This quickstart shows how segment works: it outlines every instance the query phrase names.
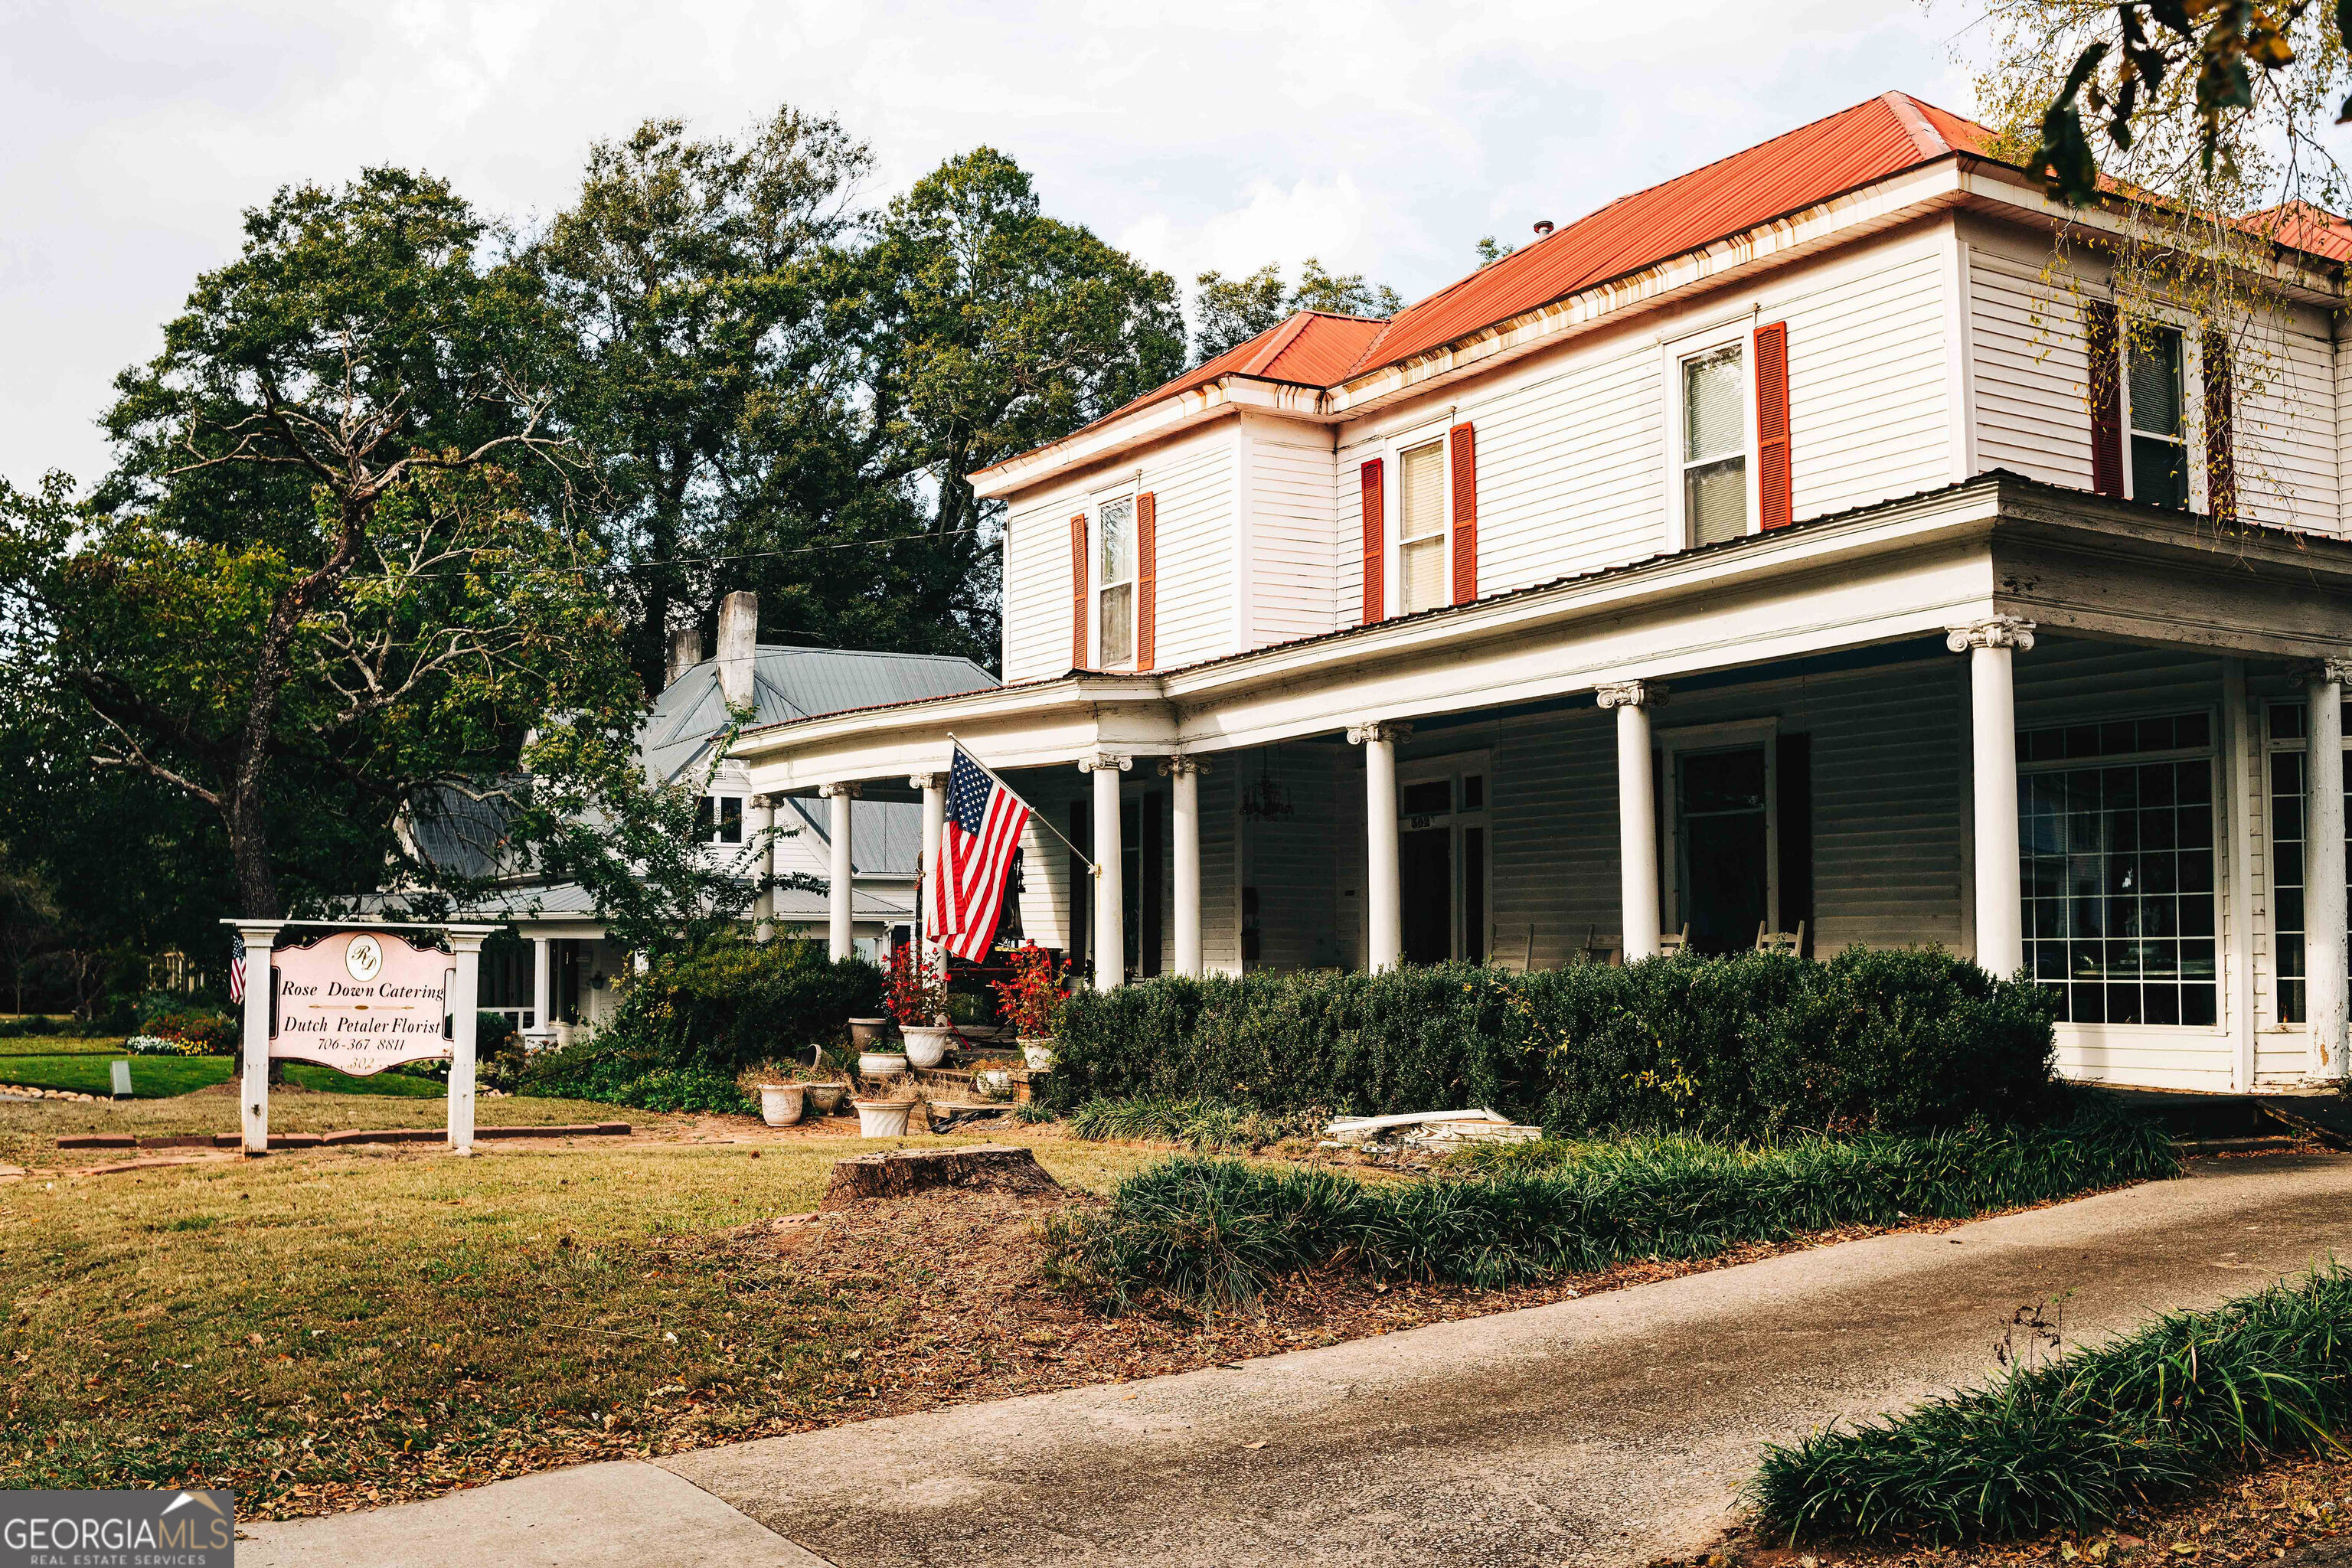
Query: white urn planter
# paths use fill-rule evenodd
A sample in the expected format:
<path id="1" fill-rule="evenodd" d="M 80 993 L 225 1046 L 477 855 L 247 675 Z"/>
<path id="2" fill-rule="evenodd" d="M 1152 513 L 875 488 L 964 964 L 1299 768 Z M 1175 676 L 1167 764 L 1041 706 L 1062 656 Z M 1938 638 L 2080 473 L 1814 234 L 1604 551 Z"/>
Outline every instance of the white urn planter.
<path id="1" fill-rule="evenodd" d="M 837 1111 L 847 1087 L 838 1082 L 810 1084 L 803 1086 L 805 1109 L 812 1114 L 829 1117 Z"/>
<path id="2" fill-rule="evenodd" d="M 956 1033 L 952 1026 L 902 1026 L 899 1030 L 907 1062 L 916 1068 L 935 1068 L 944 1060 L 949 1042 Z"/>
<path id="3" fill-rule="evenodd" d="M 1055 1060 L 1054 1039 L 1050 1037 L 1024 1037 L 1019 1039 L 1026 1068 L 1033 1072 L 1051 1069 Z"/>
<path id="4" fill-rule="evenodd" d="M 884 1078 L 903 1075 L 908 1068 L 908 1058 L 903 1053 L 882 1051 L 864 1051 L 858 1057 L 858 1070 L 861 1076 L 871 1078 Z"/>
<path id="5" fill-rule="evenodd" d="M 803 1117 L 804 1086 L 798 1084 L 761 1084 L 760 1088 L 762 1119 L 767 1125 L 780 1127 L 796 1124 Z"/>
<path id="6" fill-rule="evenodd" d="M 1009 1099 L 1013 1088 L 1010 1069 L 1003 1068 L 981 1068 L 974 1073 L 975 1084 L 980 1092 L 991 1099 Z"/>
<path id="7" fill-rule="evenodd" d="M 859 1100 L 853 1101 L 860 1120 L 860 1136 L 873 1138 L 894 1138 L 907 1135 L 913 1101 L 878 1101 Z"/>

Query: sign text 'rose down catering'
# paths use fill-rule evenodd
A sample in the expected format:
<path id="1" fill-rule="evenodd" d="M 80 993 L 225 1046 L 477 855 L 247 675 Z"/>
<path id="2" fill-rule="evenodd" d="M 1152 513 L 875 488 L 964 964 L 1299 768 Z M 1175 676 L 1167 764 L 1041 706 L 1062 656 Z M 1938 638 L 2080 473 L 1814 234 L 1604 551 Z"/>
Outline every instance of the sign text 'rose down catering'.
<path id="1" fill-rule="evenodd" d="M 272 957 L 277 975 L 277 1014 L 268 1055 L 312 1061 L 353 1075 L 367 1075 L 405 1062 L 450 1055 L 447 1000 L 453 957 L 436 948 L 417 946 L 394 932 L 340 931 L 305 945 L 278 949 Z"/>

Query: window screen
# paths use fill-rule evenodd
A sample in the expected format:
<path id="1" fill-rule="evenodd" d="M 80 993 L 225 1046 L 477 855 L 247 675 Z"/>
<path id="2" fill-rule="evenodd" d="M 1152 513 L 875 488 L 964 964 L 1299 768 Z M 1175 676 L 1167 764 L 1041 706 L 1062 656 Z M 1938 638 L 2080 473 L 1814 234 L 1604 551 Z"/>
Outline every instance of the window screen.
<path id="1" fill-rule="evenodd" d="M 1134 501 L 1124 498 L 1104 503 L 1098 510 L 1099 605 L 1099 661 L 1107 666 L 1128 662 L 1133 658 Z"/>
<path id="2" fill-rule="evenodd" d="M 1403 610 L 1408 613 L 1436 607 L 1446 603 L 1444 549 L 1446 526 L 1443 442 L 1433 442 L 1403 451 L 1401 457 L 1402 489 L 1400 577 Z"/>
<path id="3" fill-rule="evenodd" d="M 2180 334 L 2174 330 L 2135 324 L 2127 351 L 2134 499 L 2153 504 L 2185 510 L 2189 503 L 2186 444 L 2184 439 Z"/>
<path id="4" fill-rule="evenodd" d="M 1744 536 L 1748 531 L 1746 503 L 1746 407 L 1742 346 L 1734 344 L 1683 361 L 1685 512 L 1694 544 L 1714 543 Z"/>

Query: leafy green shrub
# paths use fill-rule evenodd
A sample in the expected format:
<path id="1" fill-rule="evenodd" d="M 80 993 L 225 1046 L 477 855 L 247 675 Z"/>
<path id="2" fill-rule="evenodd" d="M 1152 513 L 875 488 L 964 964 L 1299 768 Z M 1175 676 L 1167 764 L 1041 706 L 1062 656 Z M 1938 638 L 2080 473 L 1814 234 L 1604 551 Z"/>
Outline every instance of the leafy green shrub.
<path id="1" fill-rule="evenodd" d="M 242 1023 L 223 1016 L 188 1013 L 167 1013 L 151 1016 L 141 1032 L 145 1037 L 179 1042 L 182 1055 L 236 1056 L 241 1048 Z"/>
<path id="2" fill-rule="evenodd" d="M 37 1014 L 0 1018 L 0 1038 L 30 1037 L 88 1034 L 89 1026 L 77 1020 L 67 1018 L 54 1018 Z"/>
<path id="3" fill-rule="evenodd" d="M 632 1042 L 609 1027 L 567 1046 L 544 1051 L 525 1059 L 516 1076 L 516 1091 L 528 1095 L 591 1100 L 656 1110 L 689 1110 L 753 1115 L 757 1108 L 730 1078 L 702 1067 L 679 1067 L 653 1059 Z"/>
<path id="4" fill-rule="evenodd" d="M 2032 1535 L 2054 1528 L 2090 1529 L 2112 1521 L 2126 1507 L 2177 1495 L 2230 1468 L 2316 1447 L 2333 1447 L 2352 1410 L 2352 1272 L 2332 1262 L 2299 1281 L 2284 1282 L 2206 1312 L 2174 1312 L 2103 1347 L 2016 1369 L 1989 1385 L 1927 1403 L 1906 1414 L 1769 1449 L 1749 1489 L 1768 1524 L 1796 1535 L 1906 1536 L 1937 1541 Z"/>
<path id="5" fill-rule="evenodd" d="M 628 981 L 617 1016 L 598 1032 L 652 1065 L 698 1068 L 730 1079 L 745 1066 L 845 1039 L 847 1019 L 880 1013 L 882 972 L 864 960 L 830 961 L 822 943 L 782 940 L 761 943 L 729 933 L 709 939 L 689 950 L 656 958 L 648 971 Z"/>
<path id="6" fill-rule="evenodd" d="M 1314 1131 L 1323 1119 L 1315 1112 L 1274 1115 L 1217 1100 L 1148 1096 L 1126 1100 L 1093 1099 L 1078 1106 L 1068 1118 L 1071 1132 L 1084 1140 L 1174 1141 L 1197 1151 L 1258 1150 L 1286 1138 Z"/>
<path id="7" fill-rule="evenodd" d="M 1498 1160 L 1495 1173 L 1369 1185 L 1321 1167 L 1274 1172 L 1232 1161 L 1181 1156 L 1123 1180 L 1105 1215 L 1059 1222 L 1049 1234 L 1055 1271 L 1120 1310 L 1155 1295 L 1198 1306 L 1246 1304 L 1280 1273 L 1343 1263 L 1385 1277 L 1502 1287 L 1600 1269 L 1634 1258 L 1702 1258 L 1748 1242 L 1780 1240 L 1846 1225 L 1890 1226 L 1910 1217 L 1960 1217 L 2175 1173 L 2178 1162 L 2162 1130 L 2094 1100 L 2067 1126 L 2042 1128 L 1966 1128 L 1910 1136 L 1877 1133 L 1747 1149 L 1678 1136 L 1631 1139 Z"/>
<path id="8" fill-rule="evenodd" d="M 1405 967 L 1381 973 L 1318 971 L 1158 980 L 1072 997 L 1063 1018 L 1055 1068 L 1044 1091 L 1065 1111 L 1092 1098 L 1223 1100 L 1284 1114 L 1321 1109 L 1363 1115 L 1479 1105 L 1557 1131 L 1649 1130 L 1750 1137 L 1801 1130 L 1909 1130 L 2043 1118 L 2064 1108 L 2053 1078 L 2053 1005 L 2037 986 L 1994 979 L 1969 963 L 1935 950 L 1872 951 L 1854 947 L 1822 963 L 1787 953 L 1657 959 L 1623 967 L 1582 965 L 1521 975 L 1466 963 Z"/>

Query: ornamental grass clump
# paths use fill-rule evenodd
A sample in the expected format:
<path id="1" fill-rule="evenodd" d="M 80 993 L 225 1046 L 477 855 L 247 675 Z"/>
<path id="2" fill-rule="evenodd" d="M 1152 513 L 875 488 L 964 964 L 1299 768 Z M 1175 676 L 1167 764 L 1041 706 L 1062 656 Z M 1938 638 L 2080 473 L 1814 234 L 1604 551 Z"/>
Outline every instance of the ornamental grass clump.
<path id="1" fill-rule="evenodd" d="M 1195 1310 L 1245 1308 L 1284 1273 L 1338 1267 L 1381 1277 L 1497 1288 L 1534 1283 L 1639 1259 L 1699 1259 L 1749 1243 L 1780 1241 L 1848 1226 L 1888 1226 L 1914 1218 L 1962 1217 L 2176 1173 L 2178 1161 L 2161 1130 L 2092 1101 L 2074 1122 L 2056 1128 L 1969 1128 L 1915 1136 L 1808 1137 L 1776 1145 L 1741 1148 L 1676 1134 L 1575 1146 L 1556 1155 L 1501 1155 L 1488 1173 L 1370 1185 L 1325 1169 L 1267 1170 L 1223 1160 L 1181 1156 L 1122 1181 L 1107 1212 L 1048 1228 L 1053 1274 L 1118 1312 L 1157 1300 Z"/>
<path id="2" fill-rule="evenodd" d="M 2342 1448 L 2338 1436 L 2352 1414 L 2352 1271 L 2334 1263 L 2209 1311 L 2168 1313 L 2116 1342 L 2014 1369 L 1986 1386 L 1931 1401 L 1906 1414 L 1769 1448 L 1748 1489 L 1766 1525 L 1792 1538 L 1859 1537 L 1940 1542 L 2096 1529 L 2129 1507 L 2161 1501 L 2231 1471 L 2314 1447 Z"/>

